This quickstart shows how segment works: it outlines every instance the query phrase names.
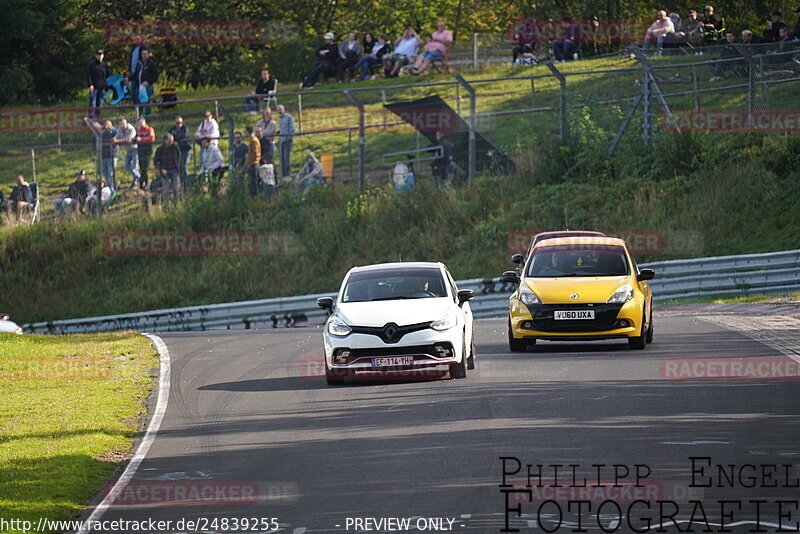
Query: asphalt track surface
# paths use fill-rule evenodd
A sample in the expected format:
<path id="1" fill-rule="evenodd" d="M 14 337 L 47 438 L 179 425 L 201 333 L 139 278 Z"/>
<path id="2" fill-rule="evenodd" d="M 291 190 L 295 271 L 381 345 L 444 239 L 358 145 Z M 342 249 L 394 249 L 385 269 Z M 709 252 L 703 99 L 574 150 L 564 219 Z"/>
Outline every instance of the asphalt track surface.
<path id="1" fill-rule="evenodd" d="M 504 319 L 476 321 L 477 368 L 464 380 L 450 380 L 445 371 L 434 378 L 357 381 L 333 388 L 326 385 L 321 372 L 321 330 L 313 328 L 171 334 L 162 336 L 171 354 L 171 390 L 166 414 L 151 448 L 122 497 L 107 510 L 102 520 L 207 520 L 193 529 L 172 527 L 168 532 L 234 532 L 233 518 L 278 518 L 281 532 L 417 532 L 432 517 L 455 532 L 498 532 L 505 526 L 506 499 L 501 490 L 504 457 L 519 457 L 523 471 L 506 479 L 525 483 L 525 464 L 543 464 L 542 486 L 529 500 L 521 493 L 520 514 L 508 513 L 510 527 L 526 532 L 576 532 L 578 518 L 586 532 L 633 532 L 625 511 L 635 497 L 600 487 L 590 510 L 568 511 L 566 500 L 582 498 L 576 493 L 553 494 L 553 464 L 563 465 L 557 479 L 568 485 L 573 464 L 578 477 L 596 481 L 598 463 L 602 484 L 615 480 L 612 465 L 647 466 L 651 473 L 641 484 L 651 501 L 675 500 L 684 521 L 692 515 L 693 501 L 701 501 L 712 532 L 720 531 L 720 500 L 740 500 L 742 509 L 728 505 L 730 532 L 753 532 L 757 513 L 764 532 L 774 532 L 779 520 L 776 500 L 798 501 L 800 488 L 788 487 L 800 473 L 800 399 L 797 380 L 666 380 L 665 360 L 688 358 L 770 358 L 778 362 L 791 362 L 791 356 L 702 317 L 657 312 L 655 342 L 643 351 L 629 350 L 624 342 L 540 343 L 529 353 L 508 352 Z M 738 481 L 718 487 L 714 470 L 714 488 L 692 488 L 691 457 L 709 457 L 712 465 L 756 466 L 740 474 L 771 472 L 770 465 L 791 465 L 745 489 Z M 635 527 L 643 526 L 635 518 L 652 517 L 652 532 L 658 531 L 659 503 L 653 502 L 650 512 L 640 508 L 630 513 Z M 397 530 L 394 524 L 354 523 L 354 518 L 411 518 L 410 528 Z M 175 491 L 206 491 L 201 504 L 175 503 Z M 783 507 L 782 526 L 791 528 L 800 517 L 796 504 Z M 617 526 L 615 508 L 595 509 L 606 497 L 619 503 L 624 521 Z M 666 525 L 660 532 L 686 531 L 686 522 Z M 561 522 L 555 504 L 539 506 L 548 495 L 559 503 Z M 693 525 L 695 533 L 705 530 L 702 520 Z M 764 499 L 759 511 L 748 501 Z"/>

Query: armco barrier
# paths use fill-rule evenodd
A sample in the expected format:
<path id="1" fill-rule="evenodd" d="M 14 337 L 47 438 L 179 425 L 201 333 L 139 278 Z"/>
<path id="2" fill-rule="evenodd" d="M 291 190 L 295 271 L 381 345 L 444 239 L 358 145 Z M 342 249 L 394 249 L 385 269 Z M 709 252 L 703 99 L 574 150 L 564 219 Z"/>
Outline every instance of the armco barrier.
<path id="1" fill-rule="evenodd" d="M 158 332 L 229 329 L 234 330 L 275 328 L 322 324 L 327 315 L 314 304 L 318 296 L 335 296 L 334 292 L 324 294 L 298 296 L 208 305 L 28 324 L 22 326 L 26 332 L 57 334 L 111 331 L 128 329 Z M 660 302 L 672 300 L 717 296 L 773 294 L 800 291 L 800 249 L 782 252 L 663 261 L 640 265 L 655 270 L 658 276 L 651 283 L 655 300 Z M 508 295 L 514 290 L 513 284 L 505 283 L 496 278 L 466 280 L 458 282 L 458 288 L 475 290 L 475 298 L 471 304 L 475 317 L 500 317 L 506 312 Z"/>

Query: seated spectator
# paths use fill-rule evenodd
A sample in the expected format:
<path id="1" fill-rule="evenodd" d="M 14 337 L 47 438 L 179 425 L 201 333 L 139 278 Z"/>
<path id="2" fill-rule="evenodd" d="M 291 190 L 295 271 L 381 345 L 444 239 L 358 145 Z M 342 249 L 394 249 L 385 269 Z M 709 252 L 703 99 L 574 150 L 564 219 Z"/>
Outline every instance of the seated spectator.
<path id="1" fill-rule="evenodd" d="M 720 17 L 716 15 L 713 6 L 707 5 L 704 10 L 704 15 L 701 21 L 701 25 L 704 37 L 704 41 L 711 42 L 717 41 L 724 36 L 720 35 L 720 33 L 723 29 L 723 23 Z"/>
<path id="2" fill-rule="evenodd" d="M 578 35 L 578 27 L 575 25 L 570 17 L 564 17 L 560 25 L 560 34 L 559 38 L 553 39 L 551 43 L 554 59 L 558 63 L 572 59 L 574 54 L 577 49 Z"/>
<path id="3" fill-rule="evenodd" d="M 792 41 L 789 37 L 790 31 L 787 25 L 779 29 L 779 40 L 766 52 L 767 56 L 766 62 L 773 65 L 778 65 L 790 62 L 792 58 L 792 54 L 790 52 L 796 48 L 797 43 Z"/>
<path id="4" fill-rule="evenodd" d="M 306 77 L 300 85 L 301 89 L 314 87 L 319 77 L 325 75 L 334 69 L 337 64 L 339 50 L 334 41 L 334 34 L 328 31 L 324 36 L 324 43 L 318 47 L 315 53 L 316 62 L 310 74 Z"/>
<path id="5" fill-rule="evenodd" d="M 263 110 L 262 118 L 257 121 L 255 127 L 262 129 L 262 135 L 258 136 L 261 143 L 261 157 L 264 159 L 272 159 L 274 154 L 274 140 L 277 127 L 276 121 L 272 118 L 271 109 L 268 107 Z"/>
<path id="6" fill-rule="evenodd" d="M 741 32 L 743 44 L 747 45 L 754 44 L 760 44 L 764 41 L 759 37 L 753 34 L 753 32 L 749 30 L 745 30 Z"/>
<path id="7" fill-rule="evenodd" d="M 386 78 L 398 77 L 400 68 L 416 60 L 417 50 L 422 43 L 422 39 L 413 28 L 409 26 L 405 30 L 402 36 L 394 42 L 394 53 L 385 55 L 383 60 Z"/>
<path id="8" fill-rule="evenodd" d="M 350 32 L 346 40 L 341 43 L 338 50 L 339 59 L 337 67 L 337 80 L 340 84 L 343 81 L 345 72 L 349 72 L 351 81 L 354 79 L 354 70 L 357 62 L 363 51 L 361 43 L 357 40 L 357 36 L 355 32 Z"/>
<path id="9" fill-rule="evenodd" d="M 365 48 L 365 55 L 361 57 L 355 65 L 355 69 L 360 71 L 360 80 L 365 80 L 369 75 L 370 68 L 378 66 L 382 64 L 384 56 L 389 53 L 390 49 L 387 36 L 385 35 L 380 35 L 369 50 Z"/>
<path id="10" fill-rule="evenodd" d="M 312 152 L 309 152 L 305 163 L 295 178 L 295 190 L 297 195 L 306 196 L 313 186 L 318 185 L 327 185 L 326 176 L 324 169 L 321 163 Z"/>
<path id="11" fill-rule="evenodd" d="M 233 155 L 234 161 L 233 165 L 236 172 L 241 172 L 244 166 L 246 160 L 248 147 L 242 141 L 242 136 L 241 132 L 234 132 L 234 144 Z"/>
<path id="12" fill-rule="evenodd" d="M 789 28 L 782 20 L 782 11 L 777 10 L 772 13 L 772 20 L 767 24 L 767 28 L 763 35 L 765 42 L 777 42 L 781 40 L 780 31 L 783 28 Z"/>
<path id="13" fill-rule="evenodd" d="M 525 45 L 531 45 L 530 41 L 526 40 L 522 35 L 523 34 L 517 32 L 513 34 L 512 41 L 512 64 L 520 64 L 516 62 L 518 58 L 523 53 Z"/>
<path id="14" fill-rule="evenodd" d="M 392 182 L 395 192 L 409 192 L 413 190 L 415 181 L 415 177 L 413 167 L 413 155 L 408 155 L 408 163 L 398 162 L 394 167 L 392 171 Z"/>
<path id="15" fill-rule="evenodd" d="M 797 18 L 797 20 L 793 30 L 790 36 L 792 40 L 800 40 L 800 6 L 794 9 L 794 13 Z"/>
<path id="16" fill-rule="evenodd" d="M 747 76 L 744 66 L 744 60 L 739 52 L 735 47 L 735 36 L 733 32 L 727 32 L 725 36 L 727 44 L 722 48 L 720 60 L 714 62 L 708 67 L 712 70 L 713 77 L 708 81 L 713 82 L 722 80 L 726 73 L 732 72 L 739 76 Z M 742 61 L 727 61 L 735 58 L 742 58 Z"/>
<path id="17" fill-rule="evenodd" d="M 113 189 L 107 185 L 105 179 L 100 179 L 100 196 L 104 209 L 109 205 L 113 197 Z M 98 207 L 97 200 L 97 187 L 92 187 L 87 195 L 86 206 L 87 211 L 91 213 L 97 211 Z"/>
<path id="18" fill-rule="evenodd" d="M 453 42 L 453 33 L 446 29 L 446 20 L 439 20 L 437 24 L 437 31 L 433 32 L 423 52 L 417 56 L 414 66 L 411 71 L 414 74 L 420 74 L 426 70 L 436 61 L 440 60 L 446 56 Z"/>
<path id="19" fill-rule="evenodd" d="M 523 45 L 522 52 L 520 56 L 516 58 L 514 63 L 517 65 L 537 65 L 538 63 L 536 56 L 533 54 L 533 50 L 531 44 L 527 43 Z"/>
<path id="20" fill-rule="evenodd" d="M 272 78 L 268 69 L 264 68 L 261 72 L 261 78 L 258 83 L 253 94 L 262 97 L 262 98 L 268 95 L 276 89 L 276 81 Z"/>
<path id="21" fill-rule="evenodd" d="M 88 181 L 84 170 L 81 170 L 76 173 L 76 179 L 69 187 L 66 193 L 59 198 L 53 199 L 53 204 L 55 209 L 58 214 L 63 216 L 73 212 L 77 209 L 81 212 L 83 212 L 86 201 L 93 184 Z"/>
<path id="22" fill-rule="evenodd" d="M 16 175 L 16 186 L 13 187 L 9 196 L 0 207 L 0 211 L 6 211 L 14 214 L 18 217 L 21 212 L 33 203 L 33 193 L 29 183 L 25 179 L 23 175 Z"/>
<path id="23" fill-rule="evenodd" d="M 259 166 L 258 172 L 262 185 L 263 190 L 268 197 L 272 197 L 274 193 L 276 185 L 275 174 L 275 168 L 271 159 L 268 159 Z"/>
<path id="24" fill-rule="evenodd" d="M 701 46 L 703 41 L 702 32 L 702 24 L 698 17 L 697 11 L 691 8 L 688 18 L 681 21 L 678 31 L 673 34 L 668 35 L 667 39 L 680 46 L 688 43 L 693 46 Z"/>
<path id="25" fill-rule="evenodd" d="M 656 44 L 656 54 L 661 55 L 665 38 L 675 32 L 674 26 L 672 21 L 667 15 L 666 11 L 660 10 L 656 21 L 648 28 L 642 49 L 647 52 L 652 45 Z"/>

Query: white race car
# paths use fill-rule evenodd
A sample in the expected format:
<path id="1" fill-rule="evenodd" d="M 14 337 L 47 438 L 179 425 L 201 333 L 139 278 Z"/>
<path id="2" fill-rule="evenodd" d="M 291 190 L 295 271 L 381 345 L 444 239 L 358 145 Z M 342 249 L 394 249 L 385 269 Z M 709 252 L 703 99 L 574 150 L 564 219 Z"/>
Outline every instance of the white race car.
<path id="1" fill-rule="evenodd" d="M 469 303 L 474 295 L 472 290 L 459 290 L 446 267 L 440 263 L 406 262 L 382 264 L 353 268 L 346 275 L 336 298 L 324 297 L 317 299 L 318 306 L 328 311 L 330 315 L 324 326 L 325 371 L 328 384 L 342 384 L 347 376 L 359 372 L 380 372 L 405 371 L 444 365 L 448 365 L 451 378 L 466 378 L 467 369 L 474 368 L 473 318 Z"/>

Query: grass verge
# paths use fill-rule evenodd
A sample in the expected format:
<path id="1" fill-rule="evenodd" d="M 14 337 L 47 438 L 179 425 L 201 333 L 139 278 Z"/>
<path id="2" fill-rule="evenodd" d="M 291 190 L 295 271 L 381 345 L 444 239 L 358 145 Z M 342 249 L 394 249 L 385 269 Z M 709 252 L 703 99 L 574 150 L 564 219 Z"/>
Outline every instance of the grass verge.
<path id="1" fill-rule="evenodd" d="M 38 522 L 40 517 L 55 520 L 68 520 L 86 507 L 89 498 L 103 487 L 111 473 L 129 453 L 146 410 L 145 402 L 152 386 L 151 369 L 158 365 L 157 353 L 147 338 L 134 333 L 125 333 L 61 336 L 18 336 L 0 333 L 0 485 L 0 517 Z"/>

